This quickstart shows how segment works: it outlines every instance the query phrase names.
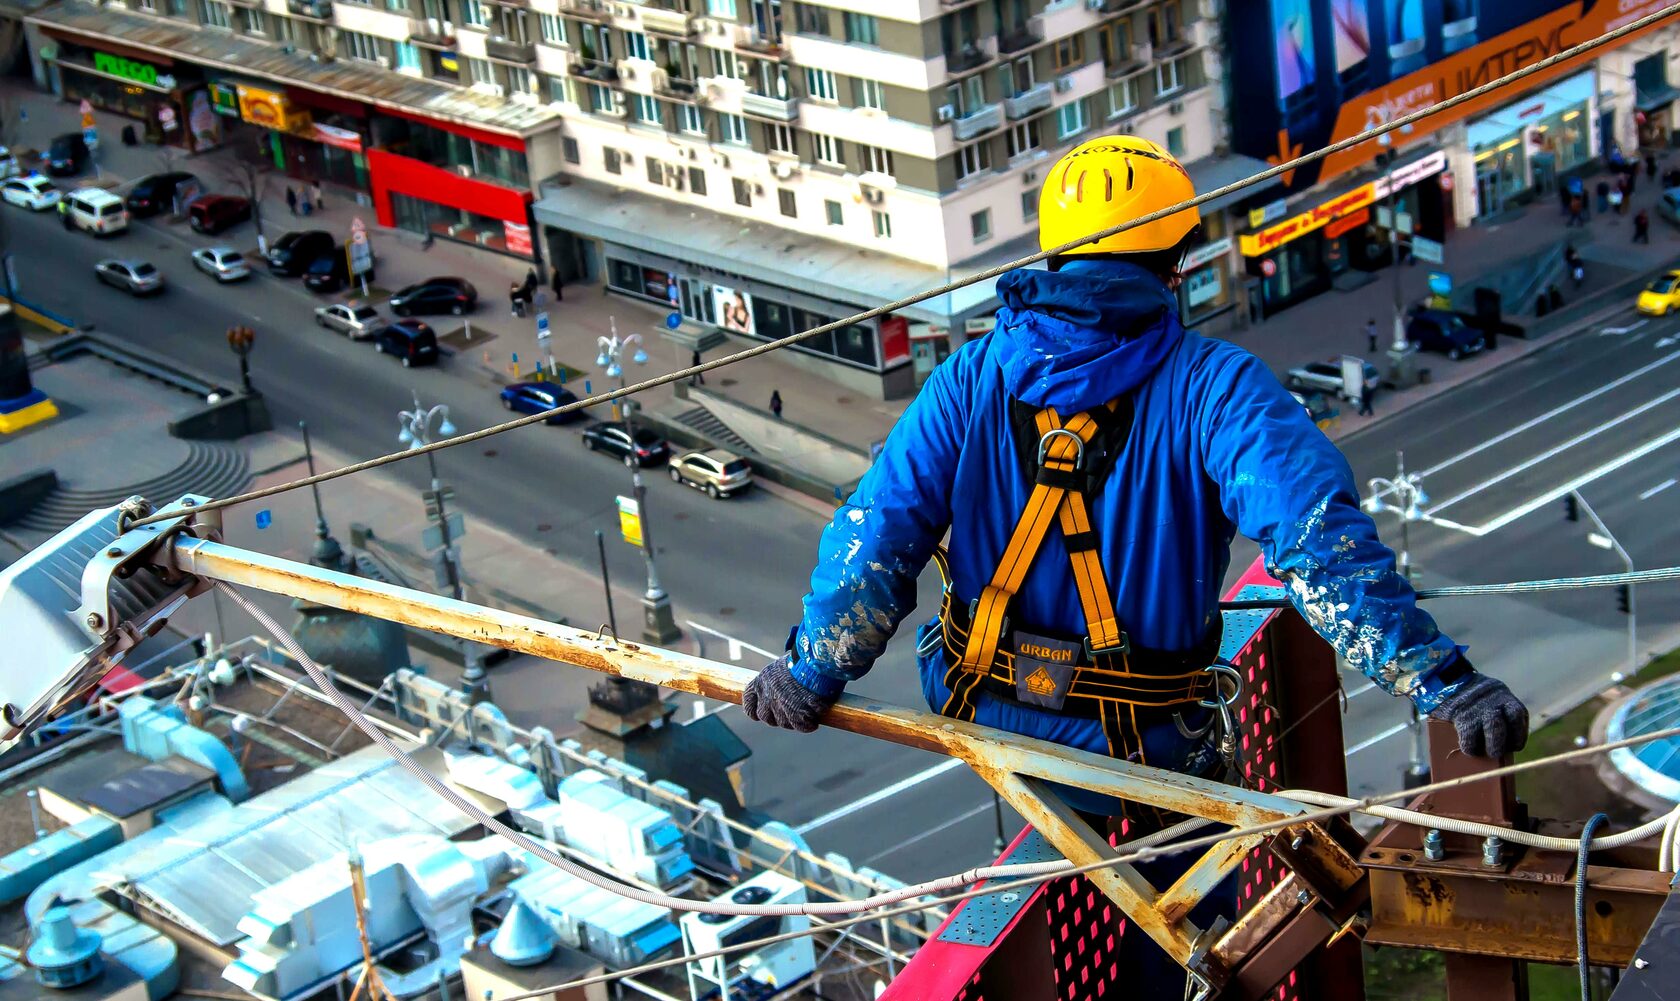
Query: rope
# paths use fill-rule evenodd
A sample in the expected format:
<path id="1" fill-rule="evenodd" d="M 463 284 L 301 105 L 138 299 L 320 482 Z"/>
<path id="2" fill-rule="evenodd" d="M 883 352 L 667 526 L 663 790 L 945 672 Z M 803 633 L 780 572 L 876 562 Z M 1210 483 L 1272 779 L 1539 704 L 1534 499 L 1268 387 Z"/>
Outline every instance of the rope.
<path id="1" fill-rule="evenodd" d="M 1553 578 L 1503 583 L 1449 586 L 1416 590 L 1417 599 L 1426 599 L 1543 592 L 1585 588 L 1594 588 L 1680 580 L 1680 566 L 1663 568 L 1587 576 Z M 1291 607 L 1291 599 L 1287 597 L 1223 600 L 1219 604 L 1220 610 L 1255 610 Z"/>
<path id="2" fill-rule="evenodd" d="M 1577 58 L 1665 20 L 1680 10 L 1680 3 L 1676 3 L 1426 108 L 1418 110 L 1170 206 L 1050 248 L 840 319 L 719 358 L 564 405 L 475 431 L 223 499 L 209 501 L 197 508 L 200 512 L 218 510 L 390 464 L 406 458 L 478 441 L 520 427 L 543 422 L 554 416 L 613 401 L 766 354 L 821 334 L 873 319 L 1004 274 L 1226 196 L 1484 96 L 1564 62 Z M 174 514 L 154 514 L 131 523 L 135 526 L 171 519 Z"/>
<path id="3" fill-rule="evenodd" d="M 1574 892 L 1574 910 L 1578 973 L 1582 1001 L 1591 1001 L 1590 967 L 1588 955 L 1588 934 L 1586 920 L 1586 909 L 1588 858 L 1592 840 L 1592 833 L 1598 826 L 1609 821 L 1607 814 L 1600 812 L 1588 819 L 1580 836 Z"/>

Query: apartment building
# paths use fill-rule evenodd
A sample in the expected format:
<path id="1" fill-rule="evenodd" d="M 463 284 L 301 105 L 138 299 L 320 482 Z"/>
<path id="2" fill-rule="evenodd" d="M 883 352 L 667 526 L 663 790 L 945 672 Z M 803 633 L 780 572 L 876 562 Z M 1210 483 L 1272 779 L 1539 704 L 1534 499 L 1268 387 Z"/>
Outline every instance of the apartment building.
<path id="1" fill-rule="evenodd" d="M 1218 4 L 1210 0 L 145 0 L 60 0 L 26 19 L 39 78 L 64 95 L 142 119 L 152 140 L 200 148 L 251 138 L 268 143 L 278 170 L 366 190 L 380 221 L 556 265 L 572 281 L 602 281 L 616 293 L 672 304 L 683 332 L 766 340 L 907 295 L 1036 249 L 1036 200 L 1043 168 L 1068 147 L 1103 132 L 1130 131 L 1158 141 L 1185 162 L 1200 187 L 1249 172 L 1259 161 L 1227 154 Z M 907 394 L 955 344 L 986 329 L 995 302 L 988 282 L 801 344 L 800 358 L 851 387 L 875 396 Z M 1228 308 L 1230 239 L 1217 205 L 1183 294 L 1195 314 Z"/>

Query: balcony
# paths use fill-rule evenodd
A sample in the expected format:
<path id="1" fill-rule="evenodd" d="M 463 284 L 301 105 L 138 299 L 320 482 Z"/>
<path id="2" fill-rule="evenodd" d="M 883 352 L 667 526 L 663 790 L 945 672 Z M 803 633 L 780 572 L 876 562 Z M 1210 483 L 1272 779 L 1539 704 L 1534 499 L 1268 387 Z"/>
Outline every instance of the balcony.
<path id="1" fill-rule="evenodd" d="M 1119 60 L 1105 65 L 1105 75 L 1111 79 L 1132 74 L 1146 67 L 1153 58 L 1152 46 L 1146 42 L 1138 42 L 1133 44 L 1128 52 Z"/>
<path id="2" fill-rule="evenodd" d="M 529 0 L 485 0 L 485 2 L 491 3 L 522 10 L 526 10 L 530 8 Z"/>
<path id="3" fill-rule="evenodd" d="M 1038 111 L 1049 108 L 1052 104 L 1053 86 L 1051 82 L 1045 82 L 1036 85 L 1004 100 L 1003 105 L 1006 116 L 1012 120 L 1025 118 Z"/>
<path id="4" fill-rule="evenodd" d="M 600 83 L 617 83 L 619 76 L 617 68 L 612 64 L 586 58 L 570 65 L 570 71 L 572 75 Z"/>
<path id="5" fill-rule="evenodd" d="M 1042 40 L 1042 22 L 1037 18 L 1033 18 L 998 36 L 998 53 L 1009 54 L 1021 51 L 1030 47 Z"/>
<path id="6" fill-rule="evenodd" d="M 678 9 L 670 9 L 649 5 L 642 6 L 639 11 L 641 23 L 644 30 L 652 34 L 686 39 L 696 34 L 697 26 L 694 16 L 687 11 L 681 8 L 679 3 Z"/>
<path id="7" fill-rule="evenodd" d="M 693 100 L 697 92 L 697 81 L 690 79 L 685 79 L 680 76 L 680 70 L 673 64 L 668 64 L 661 75 L 656 76 L 655 90 L 664 95 Z"/>
<path id="8" fill-rule="evenodd" d="M 797 118 L 799 101 L 797 97 L 777 98 L 747 92 L 742 95 L 742 109 L 746 114 L 783 121 L 792 121 Z"/>
<path id="9" fill-rule="evenodd" d="M 264 6 L 264 0 L 227 0 L 230 6 L 251 9 L 262 9 Z"/>
<path id="10" fill-rule="evenodd" d="M 947 52 L 945 56 L 948 73 L 957 74 L 974 69 L 984 64 L 989 60 L 989 56 L 979 45 L 969 44 L 958 52 Z"/>
<path id="11" fill-rule="evenodd" d="M 1000 127 L 1003 121 L 1002 107 L 998 104 L 990 104 L 964 117 L 955 119 L 951 123 L 955 138 L 960 141 L 965 141 Z"/>
<path id="12" fill-rule="evenodd" d="M 582 20 L 603 24 L 611 24 L 613 17 L 611 6 L 604 0 L 560 0 L 559 6 L 561 11 L 572 15 Z"/>
<path id="13" fill-rule="evenodd" d="M 743 50 L 753 52 L 772 58 L 780 58 L 782 54 L 782 43 L 780 38 L 768 39 L 755 27 L 750 27 L 739 36 L 736 41 L 736 48 Z"/>
<path id="14" fill-rule="evenodd" d="M 445 30 L 445 24 L 434 20 L 416 19 L 410 21 L 409 41 L 414 45 L 425 48 L 452 52 L 457 50 L 458 42 L 457 37 L 452 30 Z"/>
<path id="15" fill-rule="evenodd" d="M 333 10 L 331 0 L 287 0 L 287 10 L 292 14 L 313 21 L 325 23 L 330 23 L 333 18 Z"/>
<path id="16" fill-rule="evenodd" d="M 523 42 L 502 38 L 491 37 L 485 40 L 485 55 L 492 60 L 521 65 L 530 65 L 536 63 L 536 47 L 534 42 Z"/>

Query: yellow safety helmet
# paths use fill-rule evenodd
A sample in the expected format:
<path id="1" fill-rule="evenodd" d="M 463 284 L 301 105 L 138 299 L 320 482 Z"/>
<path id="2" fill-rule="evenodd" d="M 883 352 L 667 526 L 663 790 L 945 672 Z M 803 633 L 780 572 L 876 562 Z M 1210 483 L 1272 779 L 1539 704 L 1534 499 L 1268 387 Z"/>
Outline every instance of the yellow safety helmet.
<path id="1" fill-rule="evenodd" d="M 1194 197 L 1195 191 L 1186 171 L 1168 152 L 1149 140 L 1129 135 L 1114 135 L 1088 140 L 1067 153 L 1051 168 L 1041 190 L 1039 208 L 1041 250 L 1048 250 Z M 1198 209 L 1190 208 L 1067 251 L 1066 255 L 1122 254 L 1169 250 L 1180 245 L 1201 220 Z"/>

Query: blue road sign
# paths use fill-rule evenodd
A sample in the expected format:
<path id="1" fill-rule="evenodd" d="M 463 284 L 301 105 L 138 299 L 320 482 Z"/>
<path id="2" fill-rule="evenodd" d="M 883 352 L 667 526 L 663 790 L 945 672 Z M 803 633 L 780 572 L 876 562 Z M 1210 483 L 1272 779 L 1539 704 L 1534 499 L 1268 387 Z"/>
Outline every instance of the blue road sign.
<path id="1" fill-rule="evenodd" d="M 547 335 L 550 331 L 550 326 L 549 317 L 546 312 L 539 312 L 536 316 L 536 329 L 539 335 Z"/>
<path id="2" fill-rule="evenodd" d="M 263 509 L 255 512 L 255 525 L 258 530 L 267 530 L 271 525 L 273 520 L 271 511 L 268 509 Z"/>

